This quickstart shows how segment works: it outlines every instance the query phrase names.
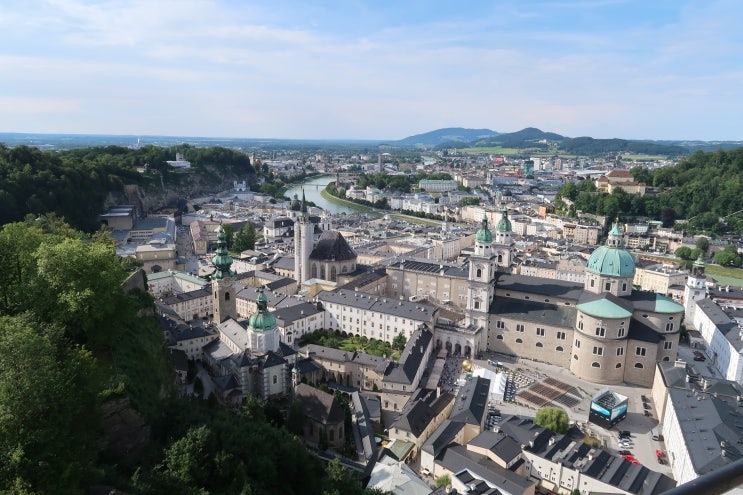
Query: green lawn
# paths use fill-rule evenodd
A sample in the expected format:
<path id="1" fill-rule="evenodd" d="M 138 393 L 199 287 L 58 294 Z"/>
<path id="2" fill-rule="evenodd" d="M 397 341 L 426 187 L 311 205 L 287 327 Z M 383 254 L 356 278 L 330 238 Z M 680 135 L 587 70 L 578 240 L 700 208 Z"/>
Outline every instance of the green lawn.
<path id="1" fill-rule="evenodd" d="M 393 349 L 389 343 L 379 340 L 353 336 L 349 337 L 340 336 L 329 330 L 319 330 L 300 339 L 300 346 L 315 344 L 327 347 L 344 350 L 352 353 L 358 351 L 377 356 L 384 356 L 391 357 L 395 362 L 400 358 L 400 352 Z"/>
<path id="2" fill-rule="evenodd" d="M 743 269 L 739 268 L 730 268 L 717 265 L 707 265 L 705 268 L 705 274 L 714 278 L 721 284 L 738 286 L 739 287 L 743 287 Z"/>

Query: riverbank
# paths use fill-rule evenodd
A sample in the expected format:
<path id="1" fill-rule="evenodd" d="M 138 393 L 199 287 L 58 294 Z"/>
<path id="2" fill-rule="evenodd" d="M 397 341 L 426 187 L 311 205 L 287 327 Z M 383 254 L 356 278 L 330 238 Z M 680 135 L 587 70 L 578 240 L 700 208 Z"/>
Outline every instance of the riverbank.
<path id="1" fill-rule="evenodd" d="M 392 218 L 418 224 L 432 226 L 439 226 L 443 222 L 435 220 L 416 217 L 385 210 L 382 210 L 367 206 L 358 204 L 352 201 L 341 199 L 331 194 L 324 188 L 320 193 L 323 198 L 331 202 L 344 205 L 368 213 L 380 216 L 387 215 Z"/>
<path id="2" fill-rule="evenodd" d="M 358 204 L 351 201 L 345 200 L 332 195 L 326 190 L 324 189 L 320 191 L 320 195 L 325 199 L 330 202 L 341 205 L 346 206 L 361 212 L 372 214 L 377 216 L 381 216 L 378 210 L 367 206 Z"/>

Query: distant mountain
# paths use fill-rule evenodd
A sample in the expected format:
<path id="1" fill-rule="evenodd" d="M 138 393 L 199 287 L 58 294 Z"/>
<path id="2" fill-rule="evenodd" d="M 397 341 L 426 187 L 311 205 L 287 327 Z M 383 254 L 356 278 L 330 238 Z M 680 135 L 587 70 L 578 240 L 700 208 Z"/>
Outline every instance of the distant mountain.
<path id="1" fill-rule="evenodd" d="M 467 143 L 486 138 L 501 135 L 498 132 L 486 129 L 448 128 L 444 128 L 412 136 L 396 141 L 388 143 L 400 146 L 437 146 L 446 143 Z"/>
<path id="2" fill-rule="evenodd" d="M 501 134 L 493 141 L 497 141 L 501 143 L 513 142 L 546 140 L 553 141 L 561 141 L 567 138 L 563 136 L 555 133 L 545 132 L 537 128 L 529 127 L 519 131 Z"/>
<path id="3" fill-rule="evenodd" d="M 545 132 L 537 128 L 529 127 L 516 132 L 506 133 L 465 144 L 470 147 L 491 147 L 500 146 L 504 148 L 539 150 L 553 150 L 566 153 L 587 156 L 594 156 L 609 153 L 623 152 L 640 154 L 663 155 L 685 155 L 690 153 L 690 147 L 681 146 L 678 142 L 660 142 L 617 139 L 595 139 L 591 137 L 570 138 L 551 132 Z M 449 147 L 449 142 L 436 147 L 440 148 Z"/>

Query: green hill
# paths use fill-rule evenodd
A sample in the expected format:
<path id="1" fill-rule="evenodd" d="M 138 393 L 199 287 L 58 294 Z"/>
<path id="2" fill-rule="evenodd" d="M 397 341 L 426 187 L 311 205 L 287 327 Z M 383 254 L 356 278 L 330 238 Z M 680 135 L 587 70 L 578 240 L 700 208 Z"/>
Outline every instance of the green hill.
<path id="1" fill-rule="evenodd" d="M 396 141 L 389 143 L 389 144 L 401 146 L 414 146 L 431 147 L 440 145 L 444 143 L 451 143 L 456 142 L 463 143 L 467 143 L 485 138 L 499 135 L 499 133 L 488 129 L 470 129 L 456 127 L 458 128 L 444 128 L 412 136 Z"/>

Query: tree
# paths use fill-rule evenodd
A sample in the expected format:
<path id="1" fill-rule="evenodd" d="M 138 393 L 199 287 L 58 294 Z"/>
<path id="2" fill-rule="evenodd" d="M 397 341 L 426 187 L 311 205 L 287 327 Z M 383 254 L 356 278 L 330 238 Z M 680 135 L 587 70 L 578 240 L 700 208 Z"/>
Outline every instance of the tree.
<path id="1" fill-rule="evenodd" d="M 724 248 L 724 250 L 716 253 L 713 258 L 715 263 L 724 266 L 731 266 L 740 267 L 743 262 L 743 258 L 738 254 L 736 246 L 732 245 L 729 245 Z"/>
<path id="2" fill-rule="evenodd" d="M 708 238 L 704 237 L 701 237 L 697 239 L 696 243 L 696 247 L 702 251 L 702 252 L 707 253 L 707 252 L 709 248 L 709 242 Z"/>
<path id="3" fill-rule="evenodd" d="M 234 226 L 229 223 L 223 223 L 222 227 L 225 233 L 226 239 L 226 246 L 228 250 L 232 249 L 234 238 Z"/>
<path id="4" fill-rule="evenodd" d="M 436 479 L 435 484 L 436 488 L 440 488 L 445 487 L 449 485 L 451 485 L 451 477 L 447 474 L 445 475 L 440 476 Z"/>
<path id="5" fill-rule="evenodd" d="M 255 248 L 256 236 L 256 232 L 254 224 L 252 222 L 248 222 L 236 233 L 233 245 L 234 250 L 237 251 L 251 250 Z"/>
<path id="6" fill-rule="evenodd" d="M 675 250 L 674 255 L 678 258 L 685 260 L 691 259 L 691 248 L 685 246 L 681 246 Z"/>
<path id="7" fill-rule="evenodd" d="M 392 342 L 392 348 L 399 351 L 405 350 L 404 349 L 407 342 L 407 338 L 405 336 L 401 331 L 397 336 L 395 336 Z"/>
<path id="8" fill-rule="evenodd" d="M 41 324 L 28 315 L 18 317 L 0 317 L 0 440 L 0 486 L 7 487 L 20 484 L 27 486 L 30 493 L 80 493 L 93 473 L 93 463 L 98 454 L 97 427 L 100 421 L 96 404 L 101 376 L 90 353 L 78 347 L 68 348 L 61 331 L 54 327 Z"/>
<path id="9" fill-rule="evenodd" d="M 537 411 L 534 423 L 538 425 L 551 430 L 557 433 L 563 434 L 567 432 L 569 424 L 569 418 L 566 411 L 558 407 L 544 407 Z"/>

